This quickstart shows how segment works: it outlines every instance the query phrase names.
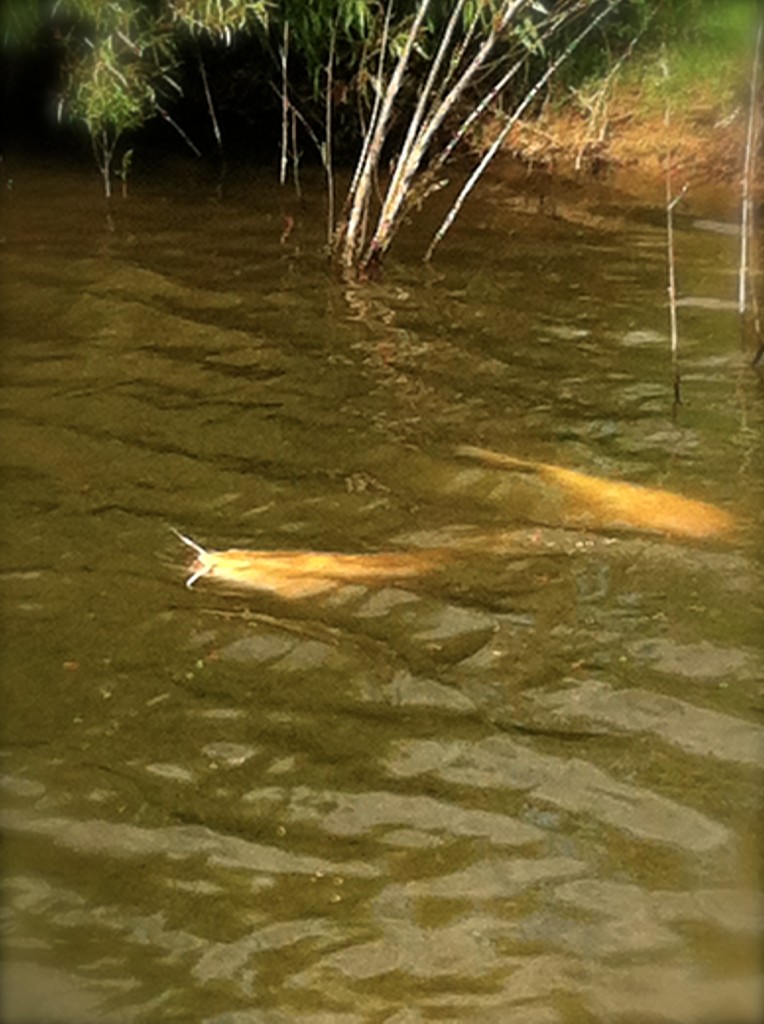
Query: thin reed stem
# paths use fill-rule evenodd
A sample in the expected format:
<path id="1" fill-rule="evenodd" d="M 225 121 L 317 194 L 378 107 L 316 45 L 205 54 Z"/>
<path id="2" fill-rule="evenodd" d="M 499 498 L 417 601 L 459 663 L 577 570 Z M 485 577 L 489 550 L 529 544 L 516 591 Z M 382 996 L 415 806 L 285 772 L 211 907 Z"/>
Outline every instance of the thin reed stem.
<path id="1" fill-rule="evenodd" d="M 219 154 L 222 161 L 223 155 L 223 148 L 222 135 L 216 113 L 209 85 L 205 65 L 197 43 L 197 59 L 209 115 Z"/>
<path id="2" fill-rule="evenodd" d="M 297 119 L 294 107 L 290 105 L 291 150 L 292 152 L 292 166 L 295 191 L 298 199 L 302 199 L 302 193 L 299 172 L 299 154 L 297 134 Z"/>
<path id="3" fill-rule="evenodd" d="M 681 377 L 679 363 L 679 343 L 676 292 L 676 269 L 674 243 L 674 224 L 673 211 L 686 190 L 686 184 L 678 196 L 673 195 L 672 173 L 673 169 L 673 151 L 670 145 L 671 114 L 668 87 L 670 79 L 669 69 L 664 47 L 662 62 L 662 68 L 666 90 L 664 113 L 664 122 L 666 149 L 665 156 L 665 192 L 667 235 L 668 298 L 670 330 L 670 344 L 674 402 L 674 408 L 681 404 Z"/>
<path id="4" fill-rule="evenodd" d="M 334 81 L 333 77 L 337 29 L 337 23 L 335 19 L 332 29 L 329 52 L 326 69 L 325 137 L 322 158 L 327 180 L 327 246 L 331 248 L 334 231 L 335 207 L 335 188 L 333 172 L 333 101 Z"/>
<path id="5" fill-rule="evenodd" d="M 281 87 L 282 109 L 281 140 L 280 173 L 279 178 L 281 186 L 286 183 L 288 163 L 289 117 L 290 106 L 288 96 L 288 62 L 289 40 L 289 21 L 285 19 L 281 55 L 282 89 Z"/>
<path id="6" fill-rule="evenodd" d="M 741 224 L 741 240 L 738 297 L 738 310 L 741 318 L 745 316 L 747 305 L 747 291 L 751 278 L 750 255 L 753 227 L 753 182 L 755 174 L 755 153 L 757 148 L 759 120 L 758 111 L 758 83 L 764 24 L 764 16 L 759 22 L 751 78 L 750 104 L 742 181 Z"/>

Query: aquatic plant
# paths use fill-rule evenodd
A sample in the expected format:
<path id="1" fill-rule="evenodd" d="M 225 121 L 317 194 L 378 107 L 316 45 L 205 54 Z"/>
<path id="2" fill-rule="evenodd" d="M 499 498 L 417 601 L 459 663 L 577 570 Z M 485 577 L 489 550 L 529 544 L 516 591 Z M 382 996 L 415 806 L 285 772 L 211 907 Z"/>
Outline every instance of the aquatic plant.
<path id="1" fill-rule="evenodd" d="M 754 262 L 758 253 L 755 245 L 754 222 L 754 184 L 756 176 L 756 155 L 759 150 L 759 142 L 761 131 L 761 115 L 759 91 L 760 66 L 764 36 L 764 13 L 760 18 L 756 38 L 752 63 L 749 109 L 741 193 L 741 239 L 738 296 L 738 308 L 743 328 L 750 301 L 755 332 L 758 339 L 758 346 L 753 361 L 754 366 L 758 365 L 764 353 L 764 340 L 762 336 L 758 301 L 754 284 L 755 270 Z"/>
<path id="2" fill-rule="evenodd" d="M 543 68 L 521 92 L 521 97 L 500 120 L 501 127 L 457 197 L 428 250 L 427 258 L 449 227 L 468 194 L 502 144 L 512 126 L 562 64 L 601 20 L 621 2 L 617 0 L 594 5 L 573 0 L 550 9 L 535 0 L 458 1 L 436 35 L 428 36 L 426 17 L 430 0 L 419 0 L 402 48 L 387 72 L 385 68 L 391 1 L 388 8 L 375 85 L 377 97 L 345 205 L 346 213 L 337 230 L 336 246 L 345 269 L 357 268 L 367 273 L 380 263 L 409 208 L 447 183 L 438 176 L 457 145 L 520 73 L 533 68 L 532 58 L 540 58 Z M 408 117 L 404 137 L 392 162 L 392 172 L 376 218 L 376 226 L 367 242 L 367 226 L 370 221 L 374 181 L 391 134 L 392 114 L 402 92 L 418 47 L 421 51 L 423 38 L 431 44 L 416 102 Z M 559 33 L 585 15 L 584 28 L 555 55 L 550 48 Z M 448 136 L 444 145 L 439 135 L 448 125 Z"/>
<path id="3" fill-rule="evenodd" d="M 160 83 L 177 90 L 181 89 L 169 73 L 174 63 L 169 37 L 161 19 L 144 4 L 133 0 L 102 2 L 98 0 L 64 0 L 55 8 L 65 54 L 65 87 L 58 106 L 59 119 L 66 109 L 71 117 L 85 124 L 108 198 L 111 194 L 112 168 L 117 147 L 125 134 L 138 128 L 158 111 L 163 111 L 158 88 Z M 122 159 L 122 170 L 125 175 L 130 158 Z"/>
<path id="4" fill-rule="evenodd" d="M 591 115 L 593 139 L 607 133 L 606 107 L 617 77 L 643 72 L 650 64 L 635 49 L 665 39 L 670 47 L 673 91 L 689 72 L 671 41 L 712 50 L 711 25 L 740 34 L 742 4 L 730 0 L 492 0 L 57 0 L 49 18 L 41 8 L 11 0 L 0 15 L 6 49 L 45 49 L 61 64 L 59 114 L 85 126 L 108 197 L 113 173 L 121 173 L 124 189 L 139 131 L 155 118 L 170 126 L 196 156 L 209 144 L 202 137 L 192 138 L 206 117 L 219 160 L 225 159 L 227 125 L 247 125 L 236 140 L 262 138 L 272 147 L 274 136 L 248 127 L 279 118 L 278 173 L 283 185 L 291 178 L 299 192 L 302 148 L 308 138 L 325 169 L 327 192 L 327 244 L 345 273 L 368 275 L 381 263 L 407 217 L 451 182 L 459 155 L 474 160 L 424 255 L 430 258 L 494 156 L 503 149 L 515 124 L 549 101 L 556 81 L 556 95 L 572 96 Z M 354 166 L 344 203 L 335 201 L 335 164 L 341 158 Z"/>

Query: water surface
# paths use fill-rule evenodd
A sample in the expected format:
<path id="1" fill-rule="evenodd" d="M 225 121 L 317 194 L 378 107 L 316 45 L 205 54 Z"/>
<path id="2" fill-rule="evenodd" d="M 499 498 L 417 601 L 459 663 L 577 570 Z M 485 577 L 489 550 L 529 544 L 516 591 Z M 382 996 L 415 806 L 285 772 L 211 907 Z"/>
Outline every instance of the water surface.
<path id="1" fill-rule="evenodd" d="M 233 179 L 224 194 L 182 173 L 142 182 L 106 216 L 95 177 L 18 167 L 4 199 L 3 542 L 4 1021 L 392 1022 L 521 1020 L 525 1023 L 758 1021 L 761 929 L 759 882 L 762 727 L 762 395 L 740 349 L 734 312 L 736 239 L 687 219 L 678 224 L 683 405 L 673 417 L 661 217 L 628 208 L 545 207 L 497 186 L 485 191 L 426 268 L 422 222 L 397 246 L 383 280 L 358 287 L 340 282 L 322 256 L 323 200 L 316 186 L 301 204 L 262 174 Z M 189 558 L 170 525 L 208 546 L 367 552 L 454 544 L 462 537 L 513 529 L 551 541 L 543 550 L 478 550 L 412 585 L 357 586 L 302 602 L 183 584 Z M 480 467 L 453 455 L 464 442 L 694 496 L 731 510 L 741 523 L 732 539 L 699 543 L 604 528 L 587 534 L 566 521 L 556 496 L 529 476 Z"/>

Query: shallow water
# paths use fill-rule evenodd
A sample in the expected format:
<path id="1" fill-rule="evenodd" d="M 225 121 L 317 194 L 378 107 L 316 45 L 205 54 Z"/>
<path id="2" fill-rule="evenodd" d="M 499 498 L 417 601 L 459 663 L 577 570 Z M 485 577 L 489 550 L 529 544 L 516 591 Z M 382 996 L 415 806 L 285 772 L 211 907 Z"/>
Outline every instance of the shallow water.
<path id="1" fill-rule="evenodd" d="M 416 262 L 425 235 L 403 238 L 381 282 L 351 287 L 337 280 L 321 255 L 322 196 L 310 187 L 302 205 L 263 176 L 237 177 L 223 196 L 183 172 L 140 183 L 106 218 L 95 177 L 18 167 L 4 201 L 3 538 L 3 1021 L 401 1022 L 435 1020 L 576 1024 L 589 1021 L 758 1021 L 761 1003 L 760 791 L 764 754 L 762 712 L 762 395 L 740 351 L 734 312 L 736 239 L 685 219 L 677 225 L 683 405 L 672 418 L 663 232 L 659 215 L 606 206 L 582 216 L 537 205 L 494 184 L 449 237 L 430 268 Z M 168 528 L 174 525 L 206 546 L 365 552 L 439 546 L 458 551 L 464 538 L 515 530 L 524 543 L 472 548 L 441 571 L 404 585 L 354 586 L 300 601 L 225 592 L 206 579 L 185 590 L 188 554 Z M 733 511 L 740 525 L 732 539 L 697 543 L 617 530 L 576 531 L 544 483 L 456 458 L 454 448 L 465 442 L 693 496 Z"/>

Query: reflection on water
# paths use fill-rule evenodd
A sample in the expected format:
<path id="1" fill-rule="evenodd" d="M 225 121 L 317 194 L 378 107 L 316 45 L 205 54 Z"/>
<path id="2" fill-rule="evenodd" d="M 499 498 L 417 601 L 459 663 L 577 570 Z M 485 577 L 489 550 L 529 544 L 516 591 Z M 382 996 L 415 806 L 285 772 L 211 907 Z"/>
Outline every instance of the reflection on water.
<path id="1" fill-rule="evenodd" d="M 10 1022 L 202 1020 L 211 1024 L 449 1020 L 568 1024 L 584 1021 L 758 1021 L 760 987 L 759 796 L 764 755 L 761 680 L 762 403 L 738 350 L 735 319 L 726 311 L 735 240 L 688 224 L 677 240 L 687 301 L 680 312 L 685 405 L 672 423 L 667 365 L 663 236 L 626 216 L 554 220 L 499 202 L 480 211 L 430 269 L 406 263 L 405 242 L 385 281 L 357 289 L 337 282 L 320 259 L 320 198 L 303 210 L 265 181 L 238 183 L 221 203 L 198 188 L 165 188 L 116 206 L 110 230 L 92 181 L 42 176 L 20 168 L 6 202 L 3 414 L 5 636 L 3 771 L 3 1020 Z M 731 510 L 742 526 L 731 540 L 690 542 L 620 530 L 582 533 L 543 481 L 458 460 L 453 449 L 465 443 L 687 495 Z M 184 589 L 186 558 L 170 525 L 218 549 L 422 552 L 434 548 L 462 553 L 421 578 L 359 580 L 290 600 L 277 593 L 224 593 L 206 579 Z M 296 226 L 282 243 L 285 214 Z"/>

